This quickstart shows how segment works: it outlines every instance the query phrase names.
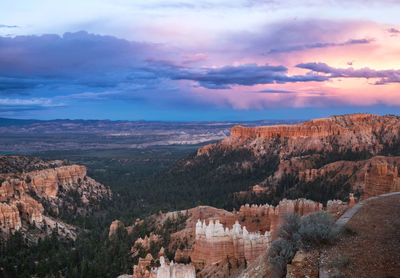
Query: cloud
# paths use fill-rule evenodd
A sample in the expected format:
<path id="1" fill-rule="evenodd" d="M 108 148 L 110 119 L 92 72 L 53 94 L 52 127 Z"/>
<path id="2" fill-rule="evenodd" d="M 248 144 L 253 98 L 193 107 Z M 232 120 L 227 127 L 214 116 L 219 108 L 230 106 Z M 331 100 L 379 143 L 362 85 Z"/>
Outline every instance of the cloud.
<path id="1" fill-rule="evenodd" d="M 283 54 L 298 51 L 303 51 L 333 47 L 344 47 L 368 45 L 376 39 L 370 37 L 369 33 L 364 32 L 365 28 L 369 23 L 358 21 L 340 21 L 316 19 L 297 20 L 289 19 L 267 24 L 257 30 L 251 31 L 233 33 L 226 37 L 226 45 L 240 53 L 246 53 L 247 56 L 269 56 L 274 58 L 279 54 Z"/>
<path id="2" fill-rule="evenodd" d="M 28 79 L 21 78 L 17 78 L 1 77 L 0 75 L 0 96 L 11 95 L 27 95 L 26 91 L 37 87 L 37 81 Z"/>
<path id="3" fill-rule="evenodd" d="M 86 85 L 92 87 L 114 86 L 123 81 L 128 81 L 132 79 L 136 68 L 144 64 L 143 57 L 163 52 L 156 45 L 129 41 L 110 36 L 102 36 L 82 32 L 76 33 L 66 33 L 61 37 L 57 35 L 27 36 L 19 36 L 12 38 L 0 37 L 0 77 L 31 79 L 36 79 L 39 84 L 49 81 L 56 82 L 67 81 L 71 83 Z"/>
<path id="4" fill-rule="evenodd" d="M 392 27 L 392 28 L 387 29 L 388 32 L 394 34 L 399 34 L 400 32 L 400 30 L 397 29 Z"/>
<path id="5" fill-rule="evenodd" d="M 0 24 L 0 28 L 19 28 L 19 26 L 15 25 L 10 25 Z"/>
<path id="6" fill-rule="evenodd" d="M 347 41 L 340 43 L 334 43 L 330 42 L 326 43 L 320 42 L 310 44 L 298 45 L 291 46 L 279 48 L 280 49 L 272 49 L 268 51 L 269 54 L 278 53 L 285 53 L 297 51 L 301 51 L 309 49 L 321 48 L 334 47 L 346 46 L 358 44 L 367 44 L 371 43 L 374 39 L 351 39 Z"/>
<path id="7" fill-rule="evenodd" d="M 400 30 L 392 27 L 392 28 L 387 29 L 387 32 L 391 34 L 391 36 L 398 36 L 400 34 Z"/>
<path id="8" fill-rule="evenodd" d="M 254 92 L 256 93 L 266 93 L 283 94 L 287 94 L 296 93 L 295 91 L 285 90 L 269 89 L 266 89 L 258 91 Z"/>
<path id="9" fill-rule="evenodd" d="M 368 79 L 373 78 L 380 79 L 374 84 L 379 85 L 389 83 L 396 83 L 400 82 L 400 70 L 376 70 L 368 68 L 355 69 L 351 67 L 345 69 L 339 68 L 335 68 L 330 66 L 325 63 L 314 63 L 304 63 L 296 65 L 296 67 L 306 69 L 312 70 L 314 72 L 327 74 L 329 78 L 366 78 Z"/>
<path id="10" fill-rule="evenodd" d="M 206 69 L 198 72 L 185 70 L 176 73 L 176 75 L 171 76 L 172 79 L 181 80 L 189 80 L 198 82 L 200 86 L 211 89 L 227 89 L 234 85 L 239 85 L 250 86 L 258 84 L 268 84 L 294 82 L 303 82 L 316 81 L 318 82 L 327 80 L 326 77 L 315 74 L 297 75 L 289 76 L 286 74 L 288 69 L 283 66 L 272 66 L 267 64 L 262 66 L 254 64 L 245 64 L 247 65 L 233 66 L 227 66 L 216 68 Z"/>
<path id="11" fill-rule="evenodd" d="M 33 110 L 42 110 L 51 108 L 64 106 L 64 104 L 62 103 L 54 103 L 52 99 L 46 98 L 33 98 L 29 99 L 9 98 L 0 98 L 0 112 L 26 111 Z"/>
<path id="12" fill-rule="evenodd" d="M 191 54 L 185 54 L 181 55 L 183 59 L 182 64 L 188 64 L 200 62 L 204 61 L 208 59 L 208 54 L 206 53 L 196 53 L 196 54 L 189 55 Z"/>

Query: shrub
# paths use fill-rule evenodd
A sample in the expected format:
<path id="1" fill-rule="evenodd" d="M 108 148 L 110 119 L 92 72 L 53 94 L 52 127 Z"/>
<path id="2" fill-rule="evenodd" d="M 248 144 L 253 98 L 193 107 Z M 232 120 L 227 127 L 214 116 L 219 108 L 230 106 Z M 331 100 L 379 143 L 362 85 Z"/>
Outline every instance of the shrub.
<path id="1" fill-rule="evenodd" d="M 297 250 L 296 245 L 292 242 L 288 241 L 284 239 L 279 239 L 274 241 L 268 251 L 268 255 L 269 259 L 271 276 L 273 278 L 279 278 L 283 277 L 286 273 L 286 268 L 287 264 L 291 262 Z"/>
<path id="2" fill-rule="evenodd" d="M 319 211 L 305 216 L 301 220 L 300 227 L 298 232 L 301 239 L 301 244 L 304 249 L 309 249 L 321 246 L 319 245 L 330 243 L 337 235 L 339 231 L 335 224 L 334 220 L 332 216 L 323 211 Z"/>
<path id="3" fill-rule="evenodd" d="M 281 225 L 278 231 L 278 236 L 281 238 L 295 243 L 299 241 L 299 236 L 298 232 L 300 228 L 301 220 L 301 219 L 299 215 L 294 213 L 290 213 L 283 216 L 283 220 Z"/>

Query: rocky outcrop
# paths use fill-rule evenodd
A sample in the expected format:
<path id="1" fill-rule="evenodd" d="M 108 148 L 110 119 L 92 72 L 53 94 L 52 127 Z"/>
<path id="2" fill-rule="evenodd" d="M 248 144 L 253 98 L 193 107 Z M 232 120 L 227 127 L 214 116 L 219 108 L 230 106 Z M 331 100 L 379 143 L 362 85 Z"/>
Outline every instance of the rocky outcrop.
<path id="1" fill-rule="evenodd" d="M 147 254 L 145 258 L 139 258 L 138 264 L 134 266 L 133 271 L 133 278 L 155 278 L 154 273 L 152 275 L 151 268 L 152 262 L 154 262 L 153 258 L 151 254 Z"/>
<path id="2" fill-rule="evenodd" d="M 297 153 L 303 153 L 311 151 L 334 151 L 332 150 L 343 151 L 349 150 L 358 151 L 365 150 L 376 153 L 383 149 L 385 145 L 389 146 L 393 144 L 393 139 L 399 140 L 400 128 L 400 119 L 395 116 L 382 116 L 367 114 L 353 114 L 312 120 L 307 122 L 295 125 L 282 125 L 259 127 L 248 127 L 236 126 L 231 128 L 231 136 L 216 145 L 235 147 L 239 145 L 254 149 L 255 154 L 263 154 L 267 152 L 279 152 L 281 157 Z M 197 155 L 208 154 L 213 145 L 200 148 Z M 276 149 L 277 142 L 280 148 Z"/>
<path id="3" fill-rule="evenodd" d="M 2 166 L 0 173 L 0 199 L 3 217 L 0 217 L 0 225 L 4 234 L 8 234 L 9 231 L 13 232 L 21 229 L 25 223 L 32 224 L 38 228 L 47 227 L 51 225 L 56 219 L 49 220 L 50 224 L 46 224 L 44 220 L 44 215 L 50 212 L 57 214 L 60 209 L 66 209 L 75 210 L 83 213 L 90 209 L 90 205 L 95 203 L 104 198 L 111 198 L 111 193 L 110 189 L 88 177 L 85 166 L 75 165 L 64 165 L 68 163 L 61 161 L 44 161 L 36 158 L 13 156 L 0 156 L 0 162 Z M 63 235 L 76 234 L 71 232 L 62 232 Z M 67 226 L 60 221 L 61 226 Z M 29 170 L 25 172 L 24 167 Z"/>
<path id="4" fill-rule="evenodd" d="M 242 219 L 249 219 L 248 225 L 251 230 L 256 230 L 257 226 L 262 227 L 261 231 L 267 231 L 271 232 L 273 236 L 282 219 L 285 214 L 292 213 L 296 213 L 302 216 L 310 213 L 322 210 L 323 208 L 322 204 L 320 203 L 305 199 L 289 200 L 285 199 L 280 201 L 277 207 L 268 204 L 259 206 L 257 205 L 247 205 L 241 206 L 240 210 L 234 214 L 237 216 L 235 218 L 239 220 Z"/>
<path id="5" fill-rule="evenodd" d="M 319 181 L 323 192 L 325 184 L 335 189 L 335 192 L 328 188 L 329 196 L 317 200 L 325 202 L 329 199 L 341 199 L 346 197 L 349 192 L 363 192 L 365 184 L 365 173 L 369 167 L 365 160 L 377 157 L 381 160 L 400 160 L 400 156 L 393 159 L 394 155 L 400 155 L 400 117 L 390 115 L 384 116 L 365 114 L 353 114 L 313 120 L 295 125 L 286 125 L 255 127 L 245 127 L 237 126 L 232 128 L 230 136 L 220 142 L 202 147 L 197 151 L 197 156 L 186 162 L 188 169 L 199 161 L 203 163 L 213 163 L 221 160 L 220 157 L 233 155 L 240 158 L 236 153 L 246 154 L 249 158 L 246 162 L 239 161 L 235 164 L 230 161 L 218 166 L 220 170 L 226 168 L 236 173 L 252 171 L 268 160 L 268 165 L 276 164 L 276 168 L 267 173 L 246 191 L 241 191 L 236 194 L 242 200 L 258 200 L 253 196 L 262 195 L 277 197 L 276 191 L 282 192 L 277 186 L 282 186 L 281 181 L 289 176 L 294 183 L 291 188 L 292 192 L 286 190 L 277 198 L 282 198 L 290 196 L 303 196 L 307 192 L 300 192 L 299 188 L 304 188 L 303 184 Z M 392 155 L 382 158 L 382 155 Z M 378 190 L 375 194 L 385 190 Z"/>
<path id="6" fill-rule="evenodd" d="M 4 233 L 8 234 L 10 232 L 14 232 L 19 230 L 22 226 L 21 219 L 20 217 L 18 208 L 14 205 L 10 205 L 5 203 L 0 203 L 0 222 L 1 232 Z"/>
<path id="7" fill-rule="evenodd" d="M 116 220 L 112 222 L 109 229 L 109 238 L 110 238 L 117 232 L 118 228 L 125 228 L 125 226 L 120 220 Z"/>
<path id="8" fill-rule="evenodd" d="M 346 210 L 355 205 L 356 205 L 355 198 L 353 193 L 350 193 L 349 196 L 349 202 L 345 202 L 341 200 L 330 200 L 327 202 L 326 211 L 327 212 L 334 216 L 336 219 L 340 217 Z"/>
<path id="9" fill-rule="evenodd" d="M 185 216 L 186 222 L 182 229 L 170 235 L 169 245 L 164 247 L 170 251 L 176 250 L 174 261 L 184 263 L 193 262 L 199 275 L 212 275 L 210 277 L 227 277 L 233 273 L 242 271 L 244 266 L 254 261 L 259 255 L 264 253 L 270 242 L 275 236 L 275 232 L 282 220 L 283 215 L 287 213 L 296 213 L 303 215 L 318 211 L 323 209 L 322 204 L 317 202 L 304 199 L 290 200 L 284 199 L 277 206 L 267 205 L 244 205 L 238 210 L 228 211 L 208 206 L 201 206 L 186 210 L 155 214 L 147 218 L 145 222 L 154 224 L 154 232 L 143 238 L 139 238 L 132 247 L 132 254 L 138 254 L 138 246 L 149 247 L 152 241 L 163 242 L 163 238 L 156 232 L 169 218 L 169 221 Z M 143 277 L 152 273 L 145 271 L 150 269 L 151 258 L 141 258 L 135 269 L 136 277 Z M 161 248 L 158 258 L 165 255 L 164 248 Z M 206 231 L 212 229 L 211 237 L 207 238 Z M 141 223 L 142 219 L 135 222 Z M 214 225 L 214 229 L 209 228 Z M 154 262 L 158 259 L 154 257 Z"/>
<path id="10" fill-rule="evenodd" d="M 131 250 L 132 253 L 135 253 L 137 250 L 138 252 L 139 247 L 146 251 L 148 251 L 150 248 L 151 242 L 156 243 L 159 241 L 159 236 L 151 232 L 149 236 L 146 235 L 144 238 L 138 238 L 135 242 Z M 114 220 L 113 224 L 115 222 Z"/>
<path id="11" fill-rule="evenodd" d="M 76 190 L 82 197 L 88 200 L 94 200 L 105 197 L 109 197 L 111 193 L 109 189 L 92 179 L 86 175 L 86 167 L 78 165 L 71 165 L 69 166 L 63 166 L 49 169 L 37 170 L 30 172 L 23 172 L 19 174 L 11 174 L 6 176 L 2 176 L 6 179 L 1 183 L 0 190 L 0 201 L 5 202 L 11 199 L 16 198 L 25 194 L 33 194 L 40 198 L 45 198 L 49 199 L 56 198 L 58 193 L 62 194 L 71 190 Z"/>
<path id="12" fill-rule="evenodd" d="M 191 264 L 174 264 L 172 261 L 168 266 L 165 261 L 164 257 L 160 257 L 160 267 L 158 267 L 155 271 L 157 274 L 156 278 L 196 278 L 196 274 L 194 266 Z"/>
<path id="13" fill-rule="evenodd" d="M 371 166 L 370 170 L 365 174 L 365 181 L 364 198 L 368 198 L 370 197 L 392 192 L 400 191 L 400 179 L 398 170 L 398 166 L 392 165 L 384 162 L 382 163 L 377 163 Z"/>
<path id="14" fill-rule="evenodd" d="M 196 272 L 194 266 L 191 264 L 177 264 L 172 261 L 168 264 L 163 256 L 159 257 L 159 262 L 160 266 L 156 267 L 152 266 L 154 264 L 154 260 L 150 253 L 144 258 L 140 258 L 138 264 L 134 266 L 133 274 L 132 278 L 196 278 Z"/>
<path id="15" fill-rule="evenodd" d="M 39 203 L 34 199 L 28 196 L 23 196 L 18 200 L 13 203 L 17 206 L 17 207 L 21 215 L 21 218 L 31 224 L 35 224 L 41 226 L 41 224 L 43 220 L 43 214 L 44 210 L 43 205 Z"/>
<path id="16" fill-rule="evenodd" d="M 203 221 L 203 223 L 199 220 L 196 226 L 196 239 L 191 256 L 191 260 L 196 266 L 212 265 L 223 262 L 228 258 L 233 261 L 237 260 L 241 262 L 245 261 L 251 262 L 269 247 L 271 240 L 271 236 L 269 232 L 267 232 L 263 235 L 259 233 L 249 233 L 244 225 L 243 229 L 237 221 L 230 230 L 228 227 L 224 228 L 218 220 L 214 223 L 212 219 L 208 225 Z"/>

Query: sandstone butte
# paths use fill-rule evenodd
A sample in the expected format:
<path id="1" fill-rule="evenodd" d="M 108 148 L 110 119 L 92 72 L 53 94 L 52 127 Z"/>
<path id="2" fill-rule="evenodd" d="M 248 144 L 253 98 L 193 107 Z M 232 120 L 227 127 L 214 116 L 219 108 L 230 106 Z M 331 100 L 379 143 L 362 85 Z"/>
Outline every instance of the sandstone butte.
<path id="1" fill-rule="evenodd" d="M 50 229 L 56 227 L 57 220 L 44 215 L 44 208 L 40 201 L 45 200 L 49 203 L 55 213 L 58 213 L 58 206 L 62 204 L 64 194 L 70 190 L 76 190 L 81 197 L 82 203 L 86 205 L 95 199 L 112 197 L 110 189 L 92 179 L 86 175 L 86 167 L 77 165 L 69 165 L 50 168 L 44 168 L 27 172 L 6 172 L 0 173 L 2 181 L 0 187 L 0 225 L 1 235 L 5 236 L 10 233 L 20 230 L 25 224 L 29 223 L 41 229 L 46 225 Z M 7 156 L 1 158 L 3 164 L 2 169 L 7 169 L 7 167 L 3 167 L 4 163 L 7 159 Z M 66 227 L 70 226 L 60 222 L 60 227 Z M 25 156 L 20 159 L 26 159 Z M 14 155 L 13 159 L 17 158 Z"/>

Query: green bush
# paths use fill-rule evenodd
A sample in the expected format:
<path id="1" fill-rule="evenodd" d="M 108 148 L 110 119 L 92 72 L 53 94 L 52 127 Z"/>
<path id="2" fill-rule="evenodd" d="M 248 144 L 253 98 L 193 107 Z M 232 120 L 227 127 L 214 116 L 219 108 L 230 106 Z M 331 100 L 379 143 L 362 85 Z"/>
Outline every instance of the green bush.
<path id="1" fill-rule="evenodd" d="M 327 213 L 323 211 L 312 213 L 306 216 L 302 217 L 299 230 L 298 231 L 300 237 L 301 243 L 301 247 L 305 249 L 310 249 L 321 246 L 321 245 L 331 243 L 337 236 L 339 231 L 335 224 L 333 217 Z"/>
<path id="2" fill-rule="evenodd" d="M 293 242 L 297 242 L 299 240 L 299 236 L 298 232 L 300 228 L 301 223 L 301 219 L 299 215 L 295 213 L 291 213 L 283 216 L 283 220 L 281 225 L 278 231 L 278 236 L 283 239 Z"/>

